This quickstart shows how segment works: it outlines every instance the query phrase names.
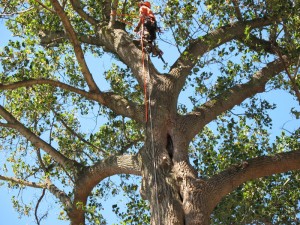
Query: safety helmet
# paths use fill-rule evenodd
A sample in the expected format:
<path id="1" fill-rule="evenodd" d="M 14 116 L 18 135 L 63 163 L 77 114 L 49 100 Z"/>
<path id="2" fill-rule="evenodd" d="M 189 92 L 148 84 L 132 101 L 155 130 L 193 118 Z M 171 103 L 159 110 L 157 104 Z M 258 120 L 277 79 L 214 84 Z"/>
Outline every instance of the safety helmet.
<path id="1" fill-rule="evenodd" d="M 149 8 L 151 8 L 151 3 L 147 1 L 145 2 L 141 2 L 139 3 L 139 7 L 143 6 L 143 5 Z"/>
<path id="2" fill-rule="evenodd" d="M 150 2 L 146 1 L 146 3 L 145 1 L 143 5 L 147 6 L 145 7 L 151 8 L 151 6 Z"/>

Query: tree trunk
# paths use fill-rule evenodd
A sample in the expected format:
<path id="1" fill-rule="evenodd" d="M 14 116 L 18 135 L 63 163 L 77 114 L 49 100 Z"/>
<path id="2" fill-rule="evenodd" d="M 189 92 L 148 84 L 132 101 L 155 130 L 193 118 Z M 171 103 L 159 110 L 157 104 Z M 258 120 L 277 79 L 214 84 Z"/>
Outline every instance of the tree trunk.
<path id="1" fill-rule="evenodd" d="M 177 118 L 176 113 L 172 115 L 169 111 L 171 107 L 168 105 L 159 109 L 154 108 L 156 100 L 153 100 L 148 120 L 146 124 L 146 136 L 145 147 L 141 153 L 143 165 L 142 166 L 142 184 L 141 193 L 142 197 L 150 201 L 151 211 L 151 224 L 154 225 L 160 224 L 169 225 L 183 224 L 188 225 L 192 224 L 203 225 L 209 224 L 210 213 L 212 212 L 213 208 L 208 198 L 210 190 L 207 186 L 205 181 L 198 178 L 196 173 L 189 164 L 188 155 L 188 141 L 185 134 L 185 130 L 180 129 L 181 126 L 177 124 Z M 157 99 L 170 103 L 165 96 Z"/>

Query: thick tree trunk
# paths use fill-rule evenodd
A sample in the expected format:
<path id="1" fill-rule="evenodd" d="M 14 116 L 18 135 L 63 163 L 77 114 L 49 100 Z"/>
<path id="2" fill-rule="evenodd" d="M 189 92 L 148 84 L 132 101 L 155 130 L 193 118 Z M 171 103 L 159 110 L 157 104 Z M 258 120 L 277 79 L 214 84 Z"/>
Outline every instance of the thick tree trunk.
<path id="1" fill-rule="evenodd" d="M 171 116 L 168 105 L 166 108 L 156 109 L 154 104 L 151 104 L 151 110 L 152 112 L 146 125 L 146 135 L 145 148 L 141 153 L 143 165 L 142 166 L 142 174 L 143 178 L 141 191 L 142 197 L 150 201 L 151 211 L 151 225 L 161 224 L 168 225 L 191 225 L 189 224 L 205 225 L 209 224 L 210 215 L 213 208 L 208 197 L 209 189 L 204 181 L 199 179 L 196 173 L 189 164 L 188 157 L 188 142 L 184 132 L 176 122 L 176 116 Z M 164 99 L 165 102 L 169 102 Z"/>
<path id="2" fill-rule="evenodd" d="M 86 206 L 81 204 L 81 203 L 79 203 L 74 206 L 72 211 L 68 213 L 68 215 L 70 219 L 71 222 L 70 225 L 85 225 L 85 213 L 83 209 L 83 207 Z"/>

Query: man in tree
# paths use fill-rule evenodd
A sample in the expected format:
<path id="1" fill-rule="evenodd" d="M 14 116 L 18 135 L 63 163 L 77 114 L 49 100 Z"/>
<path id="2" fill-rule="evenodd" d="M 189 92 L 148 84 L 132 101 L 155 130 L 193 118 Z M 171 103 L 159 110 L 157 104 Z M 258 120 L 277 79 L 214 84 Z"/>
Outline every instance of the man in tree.
<path id="1" fill-rule="evenodd" d="M 158 56 L 162 57 L 162 52 L 155 44 L 156 37 L 156 33 L 158 30 L 156 18 L 151 9 L 151 3 L 147 1 L 145 2 L 144 3 L 143 1 L 138 4 L 139 8 L 139 20 L 138 24 L 134 30 L 136 32 L 141 32 L 141 37 L 145 42 L 146 46 L 145 47 L 148 52 L 153 54 L 153 56 Z"/>
<path id="2" fill-rule="evenodd" d="M 136 9 L 136 1 L 124 0 L 83 1 L 79 0 L 11 0 L 6 2 L 0 1 L 0 15 L 6 22 L 6 26 L 16 38 L 11 40 L 1 50 L 0 90 L 1 96 L 0 111 L 1 163 L 0 172 L 1 188 L 22 190 L 13 199 L 13 205 L 23 216 L 33 212 L 37 225 L 43 217 L 39 204 L 45 202 L 44 196 L 53 196 L 63 212 L 60 216 L 69 220 L 71 225 L 104 224 L 103 210 L 114 211 L 123 224 L 182 225 L 235 224 L 299 224 L 299 180 L 300 176 L 299 109 L 300 96 L 299 87 L 300 21 L 299 17 L 300 1 L 295 1 L 292 7 L 281 0 L 218 1 L 206 0 L 201 1 L 167 0 L 157 6 L 162 13 L 163 20 L 169 28 L 165 37 L 170 49 L 168 58 L 174 63 L 169 67 L 163 68 L 149 60 L 145 63 L 140 61 L 144 53 L 132 40 L 132 29 L 121 22 L 116 22 L 116 11 L 121 9 L 126 16 Z M 124 210 L 117 202 L 112 208 L 103 206 L 104 201 L 118 194 L 126 196 Z M 273 117 L 277 107 L 287 111 L 279 117 L 296 122 L 275 124 L 278 118 Z M 22 198 L 21 194 L 32 188 L 41 194 L 39 198 Z M 284 128 L 274 135 L 274 129 L 284 124 Z M 286 96 L 282 105 L 279 99 Z M 146 74 L 141 72 L 141 67 L 145 68 Z M 149 110 L 145 111 L 145 101 Z M 149 113 L 149 121 L 144 120 Z M 143 91 L 147 87 L 146 97 Z"/>

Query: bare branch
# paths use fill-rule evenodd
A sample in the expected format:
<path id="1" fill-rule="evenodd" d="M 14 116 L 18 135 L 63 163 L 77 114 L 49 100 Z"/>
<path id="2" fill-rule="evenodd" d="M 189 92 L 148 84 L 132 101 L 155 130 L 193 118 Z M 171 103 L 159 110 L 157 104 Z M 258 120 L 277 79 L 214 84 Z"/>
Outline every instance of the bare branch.
<path id="1" fill-rule="evenodd" d="M 10 177 L 8 177 L 0 175 L 0 180 L 11 182 L 22 185 L 29 187 L 38 188 L 45 188 L 46 186 L 46 184 L 33 182 L 28 181 L 16 178 Z"/>
<path id="2" fill-rule="evenodd" d="M 22 14 L 26 12 L 30 11 L 34 9 L 34 7 L 30 7 L 32 8 L 29 8 L 25 10 L 11 13 L 2 13 L 0 14 L 0 18 L 5 17 L 7 17 L 17 15 Z"/>
<path id="3" fill-rule="evenodd" d="M 40 148 L 36 149 L 37 156 L 39 164 L 40 164 L 42 169 L 45 173 L 49 171 L 46 170 L 48 170 L 45 165 L 42 159 L 40 149 L 38 149 Z"/>
<path id="4" fill-rule="evenodd" d="M 66 30 L 72 44 L 73 45 L 75 54 L 78 62 L 81 68 L 81 70 L 86 81 L 89 87 L 92 92 L 99 92 L 99 89 L 95 82 L 89 69 L 86 63 L 83 51 L 82 50 L 80 43 L 77 37 L 77 35 L 72 26 L 66 14 L 61 6 L 57 0 L 51 0 L 51 2 L 54 8 L 61 20 Z"/>
<path id="5" fill-rule="evenodd" d="M 243 35 L 237 38 L 237 40 L 241 42 L 252 50 L 258 52 L 262 51 L 267 52 L 271 54 L 276 54 L 273 47 L 272 48 L 272 43 L 269 41 L 268 41 L 258 38 L 254 35 L 252 35 L 250 34 L 248 38 L 245 38 L 245 35 Z"/>
<path id="6" fill-rule="evenodd" d="M 0 121 L 0 126 L 3 127 L 9 128 L 13 128 L 13 124 L 7 123 L 1 123 Z"/>
<path id="7" fill-rule="evenodd" d="M 45 193 L 46 189 L 43 189 L 42 194 L 38 200 L 35 208 L 35 217 L 37 225 L 40 225 L 40 222 L 43 217 L 39 219 L 37 213 L 39 205 L 45 195 Z"/>
<path id="8" fill-rule="evenodd" d="M 294 91 L 298 100 L 299 105 L 300 103 L 300 91 L 297 84 L 296 83 L 295 76 L 294 76 L 291 74 L 286 63 L 285 64 L 285 60 L 283 58 L 282 54 L 280 50 L 274 46 L 274 50 L 277 54 L 284 65 L 285 69 L 286 72 L 291 82 L 292 88 Z M 295 71 L 295 75 L 296 75 L 297 72 L 299 67 L 300 57 L 300 55 L 297 63 L 297 67 L 296 65 L 297 69 Z"/>
<path id="9" fill-rule="evenodd" d="M 39 32 L 39 36 L 41 41 L 41 45 L 49 47 L 56 46 L 60 43 L 62 43 L 67 40 L 68 40 L 68 38 L 67 34 L 63 31 L 58 31 L 54 32 L 52 31 L 48 31 L 44 30 Z M 83 43 L 89 44 L 101 47 L 102 46 L 104 46 L 104 43 L 97 37 L 89 35 L 84 35 L 78 34 L 78 36 L 79 40 Z"/>
<path id="10" fill-rule="evenodd" d="M 62 191 L 53 184 L 52 184 L 50 180 L 48 178 L 46 185 L 47 185 L 46 187 L 53 195 L 59 199 L 61 203 L 65 206 L 66 211 L 68 212 L 72 211 L 72 202 L 68 195 L 64 192 Z"/>

